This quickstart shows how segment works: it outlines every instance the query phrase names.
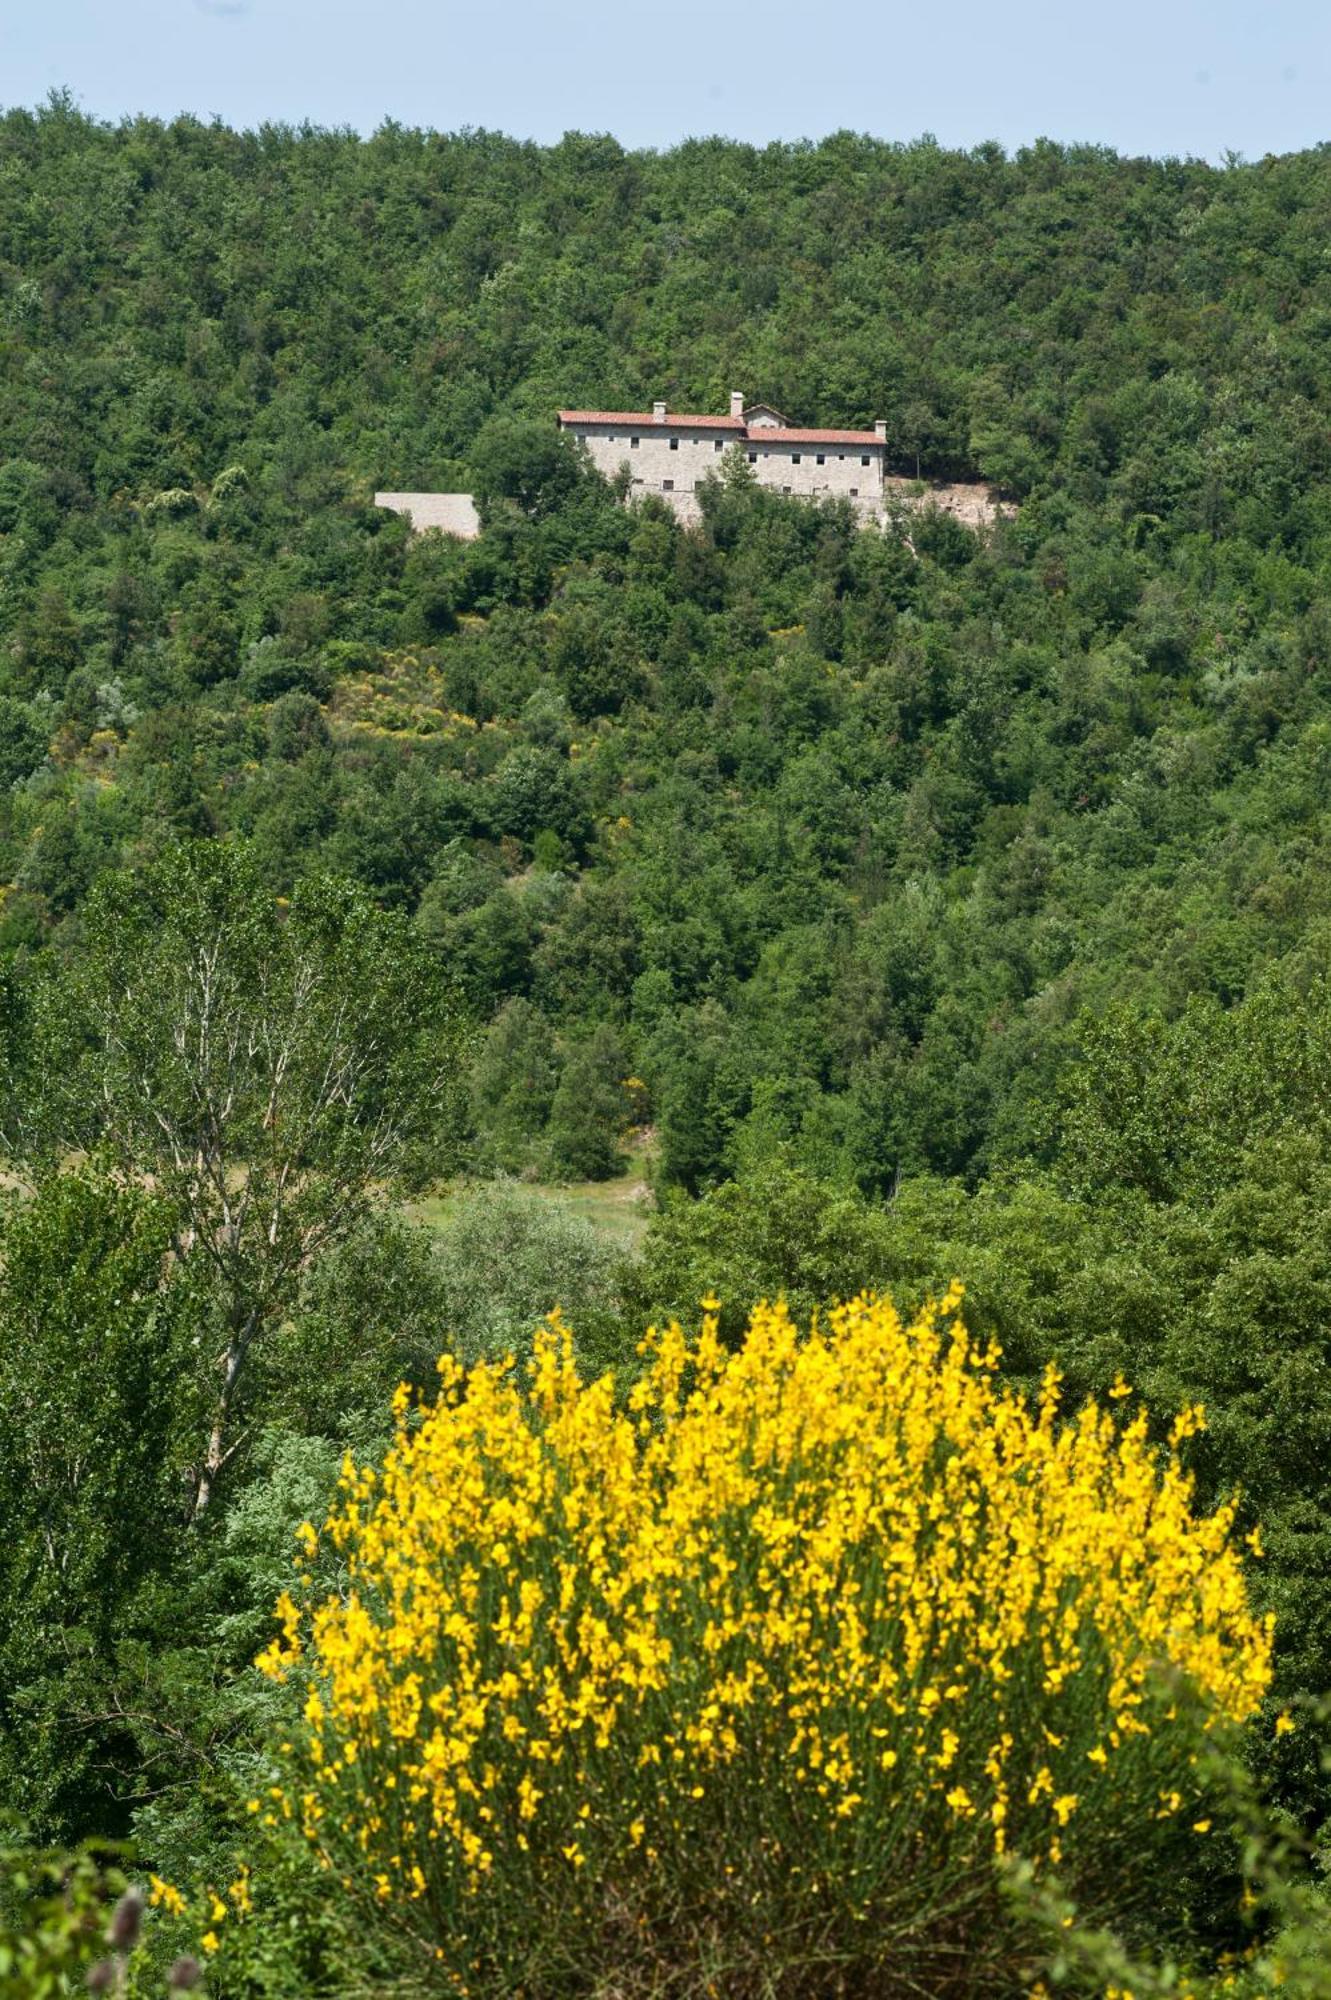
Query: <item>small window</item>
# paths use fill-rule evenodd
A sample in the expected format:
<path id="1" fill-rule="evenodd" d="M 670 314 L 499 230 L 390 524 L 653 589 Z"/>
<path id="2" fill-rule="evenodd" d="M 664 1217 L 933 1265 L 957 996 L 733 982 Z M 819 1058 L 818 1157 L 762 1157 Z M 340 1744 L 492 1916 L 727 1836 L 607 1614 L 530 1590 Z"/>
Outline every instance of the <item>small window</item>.
<path id="1" fill-rule="evenodd" d="M 825 455 L 821 453 L 816 455 L 816 461 L 817 465 L 821 466 L 825 464 Z"/>
<path id="2" fill-rule="evenodd" d="M 849 491 L 851 497 L 858 497 L 859 493 L 858 487 L 852 486 Z"/>
<path id="3" fill-rule="evenodd" d="M 870 464 L 870 460 L 869 456 L 865 455 L 861 457 L 860 463 L 864 467 L 868 467 Z"/>
<path id="4" fill-rule="evenodd" d="M 630 436 L 630 446 L 635 449 L 639 447 L 640 441 L 639 436 Z"/>
<path id="5" fill-rule="evenodd" d="M 755 451 L 748 451 L 747 456 L 749 464 L 756 464 L 758 460 L 758 453 Z"/>
<path id="6" fill-rule="evenodd" d="M 612 442 L 616 441 L 616 435 L 613 433 L 609 433 L 607 441 Z"/>
<path id="7" fill-rule="evenodd" d="M 720 439 L 714 440 L 714 452 L 721 452 L 723 449 L 724 441 Z"/>
<path id="8" fill-rule="evenodd" d="M 785 495 L 790 495 L 792 488 L 788 485 L 782 486 L 782 493 Z"/>
<path id="9" fill-rule="evenodd" d="M 671 451 L 677 451 L 679 448 L 679 439 L 676 437 L 672 437 L 669 441 L 669 447 Z"/>
<path id="10" fill-rule="evenodd" d="M 662 490 L 668 492 L 674 490 L 674 483 L 673 479 L 664 479 Z"/>
<path id="11" fill-rule="evenodd" d="M 845 457 L 845 453 L 838 453 L 838 462 L 844 462 Z"/>
<path id="12" fill-rule="evenodd" d="M 802 461 L 802 454 L 794 451 L 791 455 L 791 460 L 792 464 L 800 464 Z"/>

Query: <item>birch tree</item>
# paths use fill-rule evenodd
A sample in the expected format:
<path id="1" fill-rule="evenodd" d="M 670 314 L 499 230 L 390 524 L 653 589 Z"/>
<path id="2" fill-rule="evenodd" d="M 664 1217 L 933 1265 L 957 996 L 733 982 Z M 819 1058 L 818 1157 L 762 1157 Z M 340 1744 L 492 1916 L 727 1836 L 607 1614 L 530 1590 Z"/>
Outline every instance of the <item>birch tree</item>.
<path id="1" fill-rule="evenodd" d="M 402 918 L 378 911 L 355 885 L 327 878 L 308 880 L 286 905 L 266 891 L 244 849 L 203 841 L 180 847 L 136 873 L 111 877 L 88 899 L 81 942 L 66 967 L 11 998 L 10 1018 L 27 1058 L 8 1095 L 8 1144 L 19 1156 L 84 1149 L 127 1178 L 148 1182 L 171 1205 L 175 1256 L 205 1266 L 219 1304 L 210 1419 L 198 1458 L 192 1511 L 201 1513 L 242 1438 L 246 1386 L 268 1342 L 279 1337 L 305 1271 L 351 1231 L 376 1202 L 447 1170 L 453 1133 L 460 1018 L 449 989 Z"/>

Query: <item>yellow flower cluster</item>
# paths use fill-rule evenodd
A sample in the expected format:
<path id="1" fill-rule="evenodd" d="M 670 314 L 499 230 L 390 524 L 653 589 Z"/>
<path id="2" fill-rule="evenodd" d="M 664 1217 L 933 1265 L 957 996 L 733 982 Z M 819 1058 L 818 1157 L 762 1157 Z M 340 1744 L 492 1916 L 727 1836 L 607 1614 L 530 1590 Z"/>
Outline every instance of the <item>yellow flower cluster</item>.
<path id="1" fill-rule="evenodd" d="M 208 1926 L 199 1937 L 201 1948 L 211 1956 L 220 1949 L 220 1940 L 215 1927 L 234 1915 L 239 1918 L 249 1917 L 253 1910 L 249 1866 L 241 1864 L 237 1877 L 226 1890 L 229 1903 L 212 1888 L 205 1885 L 197 1899 L 192 1913 L 198 1921 L 203 1921 L 205 1913 Z M 154 1873 L 149 1876 L 150 1891 L 148 1900 L 152 1908 L 161 1910 L 169 1917 L 179 1917 L 191 1914 L 190 1900 L 180 1889 Z"/>
<path id="2" fill-rule="evenodd" d="M 276 1679 L 298 1672 L 305 1690 L 305 1740 L 267 1808 L 298 1820 L 327 1861 L 436 1941 L 446 1941 L 501 1879 L 635 1880 L 687 1853 L 731 1874 L 743 1842 L 775 1877 L 869 1913 L 928 1867 L 939 1894 L 958 1869 L 1009 1851 L 1055 1861 L 1079 1831 L 1181 1816 L 1199 1803 L 1189 1761 L 1200 1731 L 1247 1718 L 1268 1688 L 1271 1629 L 1249 1612 L 1230 1508 L 1199 1518 L 1174 1448 L 1202 1419 L 1185 1411 L 1166 1453 L 1151 1444 L 1144 1413 L 1122 1426 L 1093 1404 L 1063 1422 L 1054 1370 L 1035 1409 L 996 1379 L 997 1354 L 967 1337 L 957 1289 L 906 1325 L 888 1301 L 868 1296 L 835 1308 L 803 1335 L 780 1306 L 758 1307 L 737 1353 L 720 1347 L 714 1310 L 692 1342 L 677 1326 L 647 1334 L 642 1378 L 623 1401 L 609 1378 L 583 1383 L 558 1316 L 538 1339 L 525 1388 L 511 1365 L 463 1370 L 445 1358 L 439 1401 L 419 1412 L 398 1392 L 396 1437 L 380 1469 L 347 1464 L 325 1532 L 347 1567 L 344 1589 L 280 1602 L 282 1633 L 259 1662 Z"/>

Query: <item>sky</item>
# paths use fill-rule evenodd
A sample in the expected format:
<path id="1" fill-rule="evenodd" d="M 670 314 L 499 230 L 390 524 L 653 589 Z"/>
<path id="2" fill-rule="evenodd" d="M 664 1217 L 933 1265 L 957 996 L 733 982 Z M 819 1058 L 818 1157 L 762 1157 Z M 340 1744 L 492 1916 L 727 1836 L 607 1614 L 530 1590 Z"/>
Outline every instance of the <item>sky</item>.
<path id="1" fill-rule="evenodd" d="M 846 128 L 900 141 L 931 133 L 946 146 L 969 146 L 995 138 L 1011 149 L 1040 137 L 1107 144 L 1122 152 L 1248 158 L 1296 149 L 1331 137 L 1331 4 L 1326 0 L 848 0 L 677 0 L 672 8 L 634 0 L 219 0 L 0 0 L 0 105 L 38 105 L 53 88 L 68 88 L 86 111 L 102 117 L 187 112 L 240 126 L 299 121 L 371 131 L 386 118 L 449 131 L 472 125 L 548 142 L 567 130 L 611 132 L 627 146 L 666 147 L 687 136 L 718 133 L 755 142 L 818 136 Z"/>

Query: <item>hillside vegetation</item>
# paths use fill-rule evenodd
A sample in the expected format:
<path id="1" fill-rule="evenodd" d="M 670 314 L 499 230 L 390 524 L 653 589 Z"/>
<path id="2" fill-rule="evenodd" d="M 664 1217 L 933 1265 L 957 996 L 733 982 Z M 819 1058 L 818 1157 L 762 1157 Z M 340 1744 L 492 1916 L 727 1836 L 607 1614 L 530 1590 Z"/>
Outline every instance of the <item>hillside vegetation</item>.
<path id="1" fill-rule="evenodd" d="M 738 1353 L 755 1302 L 784 1295 L 796 1316 L 871 1287 L 913 1304 L 961 1279 L 973 1339 L 996 1342 L 1015 1393 L 1062 1373 L 1064 1406 L 1143 1393 L 1161 1422 L 1200 1399 L 1207 1421 L 1183 1445 L 1202 1509 L 1234 1502 L 1255 1610 L 1276 1612 L 1273 1682 L 1250 1740 L 1250 1767 L 1315 1840 L 1331 1804 L 1311 1710 L 1331 1673 L 1331 149 L 1221 168 L 1040 143 L 1013 156 L 837 135 L 814 147 L 694 141 L 657 156 L 581 134 L 545 149 L 490 134 L 95 123 L 62 98 L 0 118 L 0 1135 L 16 1188 L 0 1261 L 0 1793 L 35 1839 L 130 1833 L 165 1878 L 227 1866 L 290 1694 L 251 1675 L 300 1521 L 323 1519 L 344 1450 L 378 1461 L 399 1379 L 433 1394 L 439 1349 L 493 1362 L 561 1302 L 583 1359 L 634 1377 L 641 1329 L 717 1295 L 719 1338 Z M 557 406 L 721 408 L 732 385 L 808 424 L 886 423 L 896 474 L 992 482 L 1013 511 L 978 534 L 923 507 L 881 533 L 725 474 L 690 531 L 649 500 L 627 509 L 554 427 Z M 235 1991 L 306 1993 L 350 1976 L 299 1858 L 288 1854 L 292 1939 Z M 638 1255 L 519 1182 L 613 1184 L 647 1160 L 657 1204 Z M 1177 1861 L 1169 1948 L 1238 1949 L 1229 1858 Z M 474 490 L 484 532 L 464 546 L 374 509 L 375 488 Z M 401 1219 L 406 1197 L 428 1200 L 434 1233 Z"/>

